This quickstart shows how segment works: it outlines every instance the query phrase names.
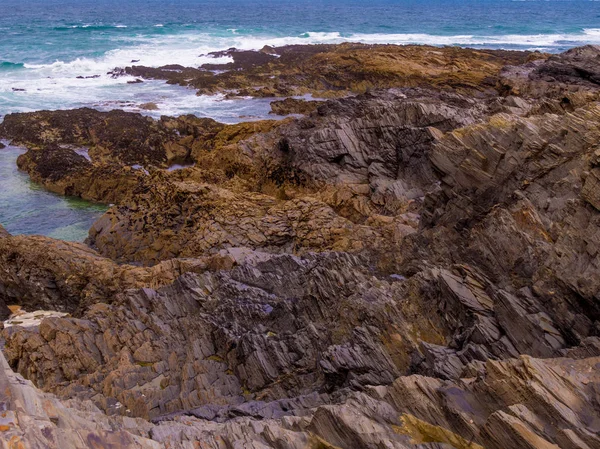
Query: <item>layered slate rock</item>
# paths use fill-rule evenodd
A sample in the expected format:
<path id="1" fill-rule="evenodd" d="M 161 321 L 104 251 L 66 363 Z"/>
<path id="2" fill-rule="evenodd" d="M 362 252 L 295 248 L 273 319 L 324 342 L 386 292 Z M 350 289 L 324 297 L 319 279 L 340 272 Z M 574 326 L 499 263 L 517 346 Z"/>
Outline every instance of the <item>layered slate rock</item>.
<path id="1" fill-rule="evenodd" d="M 0 269 L 2 273 L 2 281 L 0 285 L 0 300 L 7 304 L 18 304 L 28 310 L 45 309 L 73 313 L 82 312 L 88 305 L 101 301 L 107 301 L 115 294 L 125 289 L 145 286 L 152 287 L 170 284 L 180 275 L 189 271 L 203 271 L 210 267 L 216 268 L 231 266 L 234 261 L 229 257 L 217 255 L 203 259 L 166 261 L 149 268 L 143 268 L 130 265 L 119 265 L 111 260 L 102 257 L 85 245 L 73 242 L 65 242 L 41 236 L 12 236 L 0 226 Z"/>
<path id="2" fill-rule="evenodd" d="M 468 99 L 462 95 L 410 89 L 375 93 L 354 98 L 328 102 L 311 117 L 280 125 L 265 134 L 247 133 L 247 137 L 218 147 L 222 160 L 214 164 L 215 150 L 211 147 L 200 148 L 192 154 L 197 167 L 179 177 L 157 175 L 146 180 L 138 190 L 146 193 L 137 196 L 125 206 L 113 209 L 92 227 L 91 242 L 104 254 L 121 261 L 154 262 L 170 257 L 190 257 L 203 254 L 214 247 L 237 246 L 301 252 L 303 248 L 312 249 L 361 250 L 366 239 L 373 248 L 383 249 L 386 239 L 398 239 L 415 230 L 414 218 L 403 214 L 411 211 L 409 204 L 422 198 L 438 181 L 426 156 L 434 143 L 444 132 L 472 123 L 491 109 L 489 102 Z M 212 183 L 222 170 L 221 182 L 227 190 L 197 184 L 206 169 L 214 166 Z M 239 194 L 240 182 L 251 188 L 268 193 L 277 192 L 277 197 Z M 372 231 L 356 225 L 370 217 L 374 217 Z M 223 129 L 212 141 L 218 141 L 232 131 Z M 229 179 L 227 172 L 236 174 Z"/>
<path id="3" fill-rule="evenodd" d="M 3 332 L 7 362 L 19 375 L 3 370 L 13 389 L 28 394 L 23 406 L 6 402 L 0 434 L 39 447 L 99 446 L 187 448 L 503 448 L 600 448 L 600 409 L 598 399 L 600 343 L 598 240 L 599 232 L 600 113 L 596 77 L 598 48 L 586 47 L 550 57 L 538 54 L 349 44 L 262 50 L 260 54 L 227 50 L 234 61 L 221 76 L 205 69 L 152 69 L 148 76 L 169 75 L 169 82 L 196 82 L 199 90 L 253 89 L 256 95 L 324 89 L 334 96 L 361 89 L 356 80 L 388 89 L 327 101 L 301 118 L 229 125 L 192 117 L 164 118 L 150 127 L 173 130 L 190 166 L 173 172 L 154 167 L 133 169 L 112 155 L 85 162 L 73 155 L 66 139 L 46 145 L 33 145 L 20 163 L 36 181 L 61 192 L 72 183 L 80 193 L 94 191 L 85 180 L 108 165 L 106 185 L 125 186 L 121 173 L 134 173 L 132 184 L 91 230 L 90 248 L 39 237 L 10 236 L 0 230 L 0 298 L 8 304 L 70 312 L 22 329 L 13 325 Z M 337 81 L 317 63 L 326 60 L 340 74 Z M 309 62 L 323 74 L 306 67 L 306 78 L 295 78 L 298 68 Z M 276 77 L 255 91 L 262 74 Z M 34 382 L 44 393 L 23 382 L 20 375 Z M 42 427 L 26 425 L 37 415 Z"/>
<path id="4" fill-rule="evenodd" d="M 558 447 L 573 449 L 598 447 L 597 424 L 590 420 L 588 412 L 594 405 L 593 385 L 598 382 L 596 369 L 592 369 L 599 359 L 593 358 L 577 361 L 572 359 L 542 360 L 525 357 L 507 362 L 489 362 L 477 378 L 466 378 L 451 382 L 419 376 L 401 377 L 389 386 L 370 388 L 363 392 L 343 395 L 344 403 L 338 403 L 325 395 L 305 397 L 296 402 L 253 402 L 244 407 L 214 408 L 154 423 L 138 418 L 105 415 L 89 401 L 59 401 L 56 397 L 42 392 L 10 370 L 0 353 L 0 384 L 3 388 L 0 399 L 4 411 L 0 423 L 3 437 L 13 445 L 26 443 L 31 448 L 79 448 L 110 444 L 125 448 L 188 448 L 190 442 L 201 442 L 207 447 L 281 448 L 332 447 L 377 447 L 383 445 L 397 449 L 435 447 L 459 447 L 478 449 L 483 447 L 475 441 L 486 440 L 486 448 L 521 447 Z M 538 436 L 552 428 L 553 438 L 560 446 Z M 209 420 L 220 412 L 223 420 Z M 461 429 L 457 434 L 448 428 Z M 582 375 L 574 375 L 573 367 Z"/>

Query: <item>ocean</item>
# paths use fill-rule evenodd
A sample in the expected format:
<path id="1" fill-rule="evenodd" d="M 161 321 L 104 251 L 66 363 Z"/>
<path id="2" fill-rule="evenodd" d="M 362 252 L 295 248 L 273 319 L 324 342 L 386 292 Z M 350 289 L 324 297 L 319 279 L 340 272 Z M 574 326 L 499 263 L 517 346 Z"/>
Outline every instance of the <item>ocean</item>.
<path id="1" fill-rule="evenodd" d="M 558 52 L 584 44 L 600 44 L 600 1 L 423 0 L 135 0 L 0 0 L 0 121 L 6 113 L 88 106 L 103 110 L 118 108 L 137 112 L 141 103 L 154 102 L 160 109 L 143 112 L 150 115 L 177 115 L 190 113 L 230 123 L 268 117 L 269 99 L 226 100 L 221 96 L 196 96 L 193 90 L 156 81 L 128 85 L 128 77 L 113 78 L 106 73 L 115 68 L 135 64 L 150 66 L 173 64 L 194 66 L 216 61 L 206 53 L 227 48 L 258 49 L 265 45 L 354 42 L 376 43 L 454 45 L 482 48 L 522 49 Z M 40 233 L 62 237 L 67 234 L 45 227 L 15 225 L 13 216 L 0 208 L 0 222 L 12 232 Z M 72 222 L 57 219 L 58 229 L 68 228 L 69 239 L 82 240 L 86 233 L 72 233 Z M 20 196 L 12 200 L 28 203 L 23 189 L 16 189 Z M 98 209 L 92 206 L 88 222 L 98 214 Z M 14 159 L 10 155 L 0 159 L 0 165 Z M 21 175 L 8 169 L 2 176 Z M 40 204 L 38 198 L 29 206 L 32 210 Z M 78 213 L 87 214 L 85 207 L 79 205 Z M 14 181 L 22 183 L 24 179 L 10 178 Z"/>

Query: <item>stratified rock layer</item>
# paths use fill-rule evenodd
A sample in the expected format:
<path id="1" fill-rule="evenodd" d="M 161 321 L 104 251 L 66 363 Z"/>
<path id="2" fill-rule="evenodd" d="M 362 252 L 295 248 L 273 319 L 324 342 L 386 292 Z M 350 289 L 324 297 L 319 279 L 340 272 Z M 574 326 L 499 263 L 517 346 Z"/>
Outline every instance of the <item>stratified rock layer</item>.
<path id="1" fill-rule="evenodd" d="M 239 448 L 600 449 L 600 295 L 600 120 L 598 47 L 584 47 L 550 57 L 538 54 L 348 44 L 340 46 L 265 48 L 258 52 L 227 51 L 234 61 L 226 66 L 157 69 L 131 68 L 124 72 L 193 85 L 202 92 L 288 96 L 315 92 L 336 98 L 351 91 L 365 93 L 309 106 L 290 99 L 279 106 L 305 108 L 303 118 L 225 125 L 188 116 L 154 121 L 130 114 L 124 124 L 144 123 L 140 134 L 122 147 L 109 116 L 89 110 L 49 112 L 7 116 L 0 134 L 30 147 L 18 163 L 34 180 L 55 191 L 116 203 L 90 230 L 89 247 L 38 237 L 10 236 L 0 227 L 0 315 L 8 316 L 7 304 L 68 312 L 19 328 L 14 322 L 4 331 L 6 363 L 0 371 L 0 442 L 31 447 Z M 72 145 L 90 145 L 91 162 L 74 151 Z M 181 155 L 186 169 L 164 170 Z"/>

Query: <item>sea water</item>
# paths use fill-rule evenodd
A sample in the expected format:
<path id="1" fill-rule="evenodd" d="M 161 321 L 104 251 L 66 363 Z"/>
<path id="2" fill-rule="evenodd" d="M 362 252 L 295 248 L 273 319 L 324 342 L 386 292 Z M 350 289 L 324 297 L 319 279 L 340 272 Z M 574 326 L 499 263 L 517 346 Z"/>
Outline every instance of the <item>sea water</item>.
<path id="1" fill-rule="evenodd" d="M 114 78 L 108 73 L 115 68 L 135 64 L 155 67 L 167 64 L 178 64 L 195 67 L 207 62 L 227 62 L 228 58 L 213 58 L 207 53 L 228 48 L 257 49 L 267 45 L 355 42 L 407 44 L 412 43 L 559 52 L 575 46 L 600 43 L 600 1 L 428 0 L 54 0 L 0 0 L 0 121 L 6 113 L 88 106 L 103 110 L 118 108 L 155 116 L 193 114 L 231 123 L 268 117 L 269 99 L 226 100 L 221 96 L 197 96 L 192 89 L 168 85 L 159 80 L 130 85 L 131 77 Z M 98 212 L 93 205 L 89 213 L 81 204 L 52 197 L 54 206 L 37 215 L 40 191 L 14 170 L 13 148 L 0 151 L 2 183 L 0 222 L 16 233 L 38 233 L 64 237 L 65 221 L 60 218 L 64 208 L 76 211 L 71 224 L 77 229 L 86 229 Z M 149 102 L 157 103 L 156 111 L 140 110 L 139 105 Z M 86 232 L 74 232 L 70 237 L 81 240 Z M 31 213 L 29 220 L 14 219 Z M 18 215 L 10 208 L 19 203 Z"/>
<path id="2" fill-rule="evenodd" d="M 8 146 L 0 151 L 0 222 L 9 232 L 17 234 L 41 234 L 60 239 L 72 241 L 82 241 L 87 235 L 90 224 L 104 212 L 106 207 L 102 205 L 90 203 L 77 198 L 69 198 L 50 193 L 30 181 L 27 175 L 17 170 L 16 159 L 25 150 L 14 147 Z"/>

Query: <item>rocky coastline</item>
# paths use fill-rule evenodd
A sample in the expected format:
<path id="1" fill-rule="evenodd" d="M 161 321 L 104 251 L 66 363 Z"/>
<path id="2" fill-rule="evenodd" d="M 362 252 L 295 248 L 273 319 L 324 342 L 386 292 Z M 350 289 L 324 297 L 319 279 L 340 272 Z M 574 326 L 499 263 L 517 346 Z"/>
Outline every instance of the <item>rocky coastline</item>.
<path id="1" fill-rule="evenodd" d="M 272 112 L 289 118 L 227 125 L 193 116 L 151 118 L 121 111 L 101 112 L 91 109 L 8 114 L 0 125 L 0 138 L 27 148 L 17 166 L 47 190 L 113 205 L 91 228 L 85 244 L 8 234 L 0 225 L 0 317 L 5 321 L 16 308 L 61 312 L 19 327 L 17 316 L 2 332 L 3 350 L 0 356 L 0 442 L 7 448 L 241 448 L 596 449 L 600 444 L 600 47 L 579 47 L 558 55 L 418 46 L 343 44 L 223 51 L 233 62 L 199 67 L 123 67 L 112 72 L 192 87 L 200 94 L 273 97 Z"/>

